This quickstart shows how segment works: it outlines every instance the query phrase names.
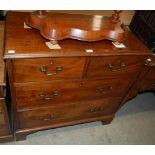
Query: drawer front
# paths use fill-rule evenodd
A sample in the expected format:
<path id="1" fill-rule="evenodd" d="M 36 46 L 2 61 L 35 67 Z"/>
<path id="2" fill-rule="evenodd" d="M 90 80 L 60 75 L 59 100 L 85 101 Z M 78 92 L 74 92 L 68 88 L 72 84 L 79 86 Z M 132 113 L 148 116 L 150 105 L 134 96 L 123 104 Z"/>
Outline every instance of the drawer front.
<path id="1" fill-rule="evenodd" d="M 135 74 L 143 65 L 146 57 L 144 56 L 109 56 L 107 57 L 99 57 L 93 58 L 95 57 L 90 58 L 90 60 L 88 68 L 86 75 L 89 78 L 93 77 L 94 78 L 98 77 L 102 78 L 109 77 L 116 77 L 127 76 L 132 78 Z"/>
<path id="2" fill-rule="evenodd" d="M 13 76 L 16 83 L 20 82 L 37 81 L 41 81 L 54 79 L 69 78 L 81 78 L 83 71 L 85 62 L 85 58 L 78 57 L 74 58 L 49 58 L 31 59 L 17 59 L 13 60 Z"/>
<path id="3" fill-rule="evenodd" d="M 128 90 L 131 79 L 127 78 L 120 78 L 118 79 L 114 79 L 98 80 L 89 80 L 83 81 L 81 88 L 82 91 L 81 96 L 82 98 L 86 97 L 85 98 L 93 99 L 109 97 L 123 97 L 123 96 L 126 92 Z"/>
<path id="4" fill-rule="evenodd" d="M 8 122 L 8 118 L 6 109 L 5 104 L 3 99 L 0 99 L 0 136 L 3 136 L 9 134 L 10 130 Z"/>
<path id="5" fill-rule="evenodd" d="M 126 78 L 122 79 L 118 79 L 102 80 L 90 80 L 82 81 L 78 80 L 72 81 L 56 81 L 50 82 L 34 83 L 16 84 L 16 88 L 15 88 L 17 96 L 16 95 L 17 107 L 19 109 L 28 108 L 32 108 L 38 106 L 44 106 L 56 104 L 57 105 L 72 102 L 80 101 L 84 100 L 97 99 L 102 98 L 100 99 L 111 97 L 120 97 L 127 91 L 130 81 L 130 79 Z"/>
<path id="6" fill-rule="evenodd" d="M 80 90 L 80 81 L 77 80 L 73 81 L 65 81 L 61 80 L 55 81 L 55 80 L 51 82 L 41 82 L 30 83 L 18 84 L 17 83 L 15 88 L 17 96 L 16 95 L 17 108 L 20 109 L 33 107 L 40 106 L 47 106 L 55 104 L 57 105 L 61 103 L 65 103 L 74 101 L 78 97 L 75 95 L 79 93 L 75 92 Z"/>
<path id="7" fill-rule="evenodd" d="M 82 102 L 71 104 L 66 105 L 56 106 L 35 110 L 20 112 L 17 113 L 19 120 L 18 128 L 29 128 L 43 126 L 49 125 L 66 122 L 79 120 L 87 118 L 91 118 L 101 116 L 113 114 L 116 110 L 120 102 L 120 98 L 112 98 L 114 99 L 109 98 L 107 99 L 102 100 L 98 100 L 83 102 L 82 104 Z"/>

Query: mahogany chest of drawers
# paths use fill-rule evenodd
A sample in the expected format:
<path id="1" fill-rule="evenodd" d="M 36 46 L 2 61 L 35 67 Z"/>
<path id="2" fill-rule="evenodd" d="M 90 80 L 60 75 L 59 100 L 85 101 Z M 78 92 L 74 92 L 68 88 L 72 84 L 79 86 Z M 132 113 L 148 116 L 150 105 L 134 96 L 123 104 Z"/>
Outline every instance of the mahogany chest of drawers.
<path id="1" fill-rule="evenodd" d="M 9 79 L 14 116 L 15 132 L 16 140 L 25 139 L 27 134 L 40 130 L 94 121 L 101 121 L 105 123 L 110 123 L 120 106 L 139 76 L 143 69 L 147 58 L 152 54 L 130 31 L 127 31 L 127 38 L 124 44 L 127 47 L 121 49 L 114 47 L 111 42 L 106 40 L 94 42 L 86 42 L 68 39 L 59 42 L 61 49 L 49 49 L 44 42 L 48 41 L 41 37 L 37 30 L 29 28 L 24 28 L 24 22 L 29 13 L 9 12 L 6 21 L 6 29 L 5 52 L 4 57 L 6 62 Z M 87 52 L 91 50 L 92 52 Z"/>

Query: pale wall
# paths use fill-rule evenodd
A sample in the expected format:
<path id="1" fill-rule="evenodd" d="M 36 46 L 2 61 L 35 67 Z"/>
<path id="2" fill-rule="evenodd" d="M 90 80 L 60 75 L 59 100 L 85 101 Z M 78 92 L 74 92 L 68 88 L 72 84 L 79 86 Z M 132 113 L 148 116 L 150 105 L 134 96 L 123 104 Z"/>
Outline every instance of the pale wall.
<path id="1" fill-rule="evenodd" d="M 83 14 L 95 14 L 102 15 L 111 16 L 113 14 L 113 10 L 50 10 L 51 12 L 55 12 L 68 13 Z M 125 25 L 129 25 L 134 14 L 134 11 L 132 10 L 124 10 L 121 14 L 121 20 Z M 22 11 L 27 12 L 27 10 L 19 10 L 17 11 Z"/>

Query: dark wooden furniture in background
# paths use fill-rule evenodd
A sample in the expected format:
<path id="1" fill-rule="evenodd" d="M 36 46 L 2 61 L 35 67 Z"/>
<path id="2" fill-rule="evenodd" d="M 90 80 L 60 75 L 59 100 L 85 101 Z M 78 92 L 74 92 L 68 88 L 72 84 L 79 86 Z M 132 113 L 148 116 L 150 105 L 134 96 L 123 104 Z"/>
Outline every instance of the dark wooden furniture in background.
<path id="1" fill-rule="evenodd" d="M 3 45 L 4 41 L 3 43 L 4 29 L 4 22 L 1 22 L 0 20 L 0 142 L 4 142 L 13 140 L 13 136 L 11 131 L 12 131 L 10 127 L 10 123 L 8 115 L 7 106 L 6 108 L 6 103 L 5 99 L 6 93 L 5 94 L 6 90 L 5 73 L 5 65 L 2 57 Z"/>
<path id="2" fill-rule="evenodd" d="M 60 40 L 69 38 L 74 39 L 85 41 L 97 41 L 105 39 L 108 39 L 113 41 L 122 42 L 125 40 L 125 32 L 124 25 L 119 21 L 121 11 L 115 11 L 111 17 L 107 17 L 102 15 L 87 15 L 73 14 L 57 13 L 53 13 L 41 10 L 39 11 L 35 11 L 30 13 L 26 20 L 26 24 L 30 26 L 39 30 L 41 35 L 52 42 L 53 44 L 58 41 Z M 62 23 L 63 20 L 63 25 Z"/>
<path id="3" fill-rule="evenodd" d="M 92 42 L 86 42 L 68 39 L 63 40 L 59 42 L 61 49 L 49 49 L 44 42 L 48 41 L 39 35 L 38 30 L 26 28 L 24 28 L 24 22 L 29 14 L 20 12 L 9 12 L 6 21 L 6 30 L 5 51 L 4 58 L 6 62 L 11 90 L 11 95 L 15 121 L 15 132 L 16 140 L 25 139 L 27 134 L 40 130 L 94 121 L 101 121 L 106 124 L 111 122 L 114 117 L 116 112 L 122 104 L 135 93 L 130 94 L 133 87 L 139 79 L 138 79 L 143 70 L 146 61 L 151 54 L 150 50 L 129 31 L 127 33 L 127 37 L 125 43 L 126 48 L 119 49 L 113 46 L 111 42 L 107 40 Z"/>
<path id="4" fill-rule="evenodd" d="M 155 10 L 142 10 L 140 11 L 136 11 L 130 24 L 130 28 L 136 36 L 140 38 L 154 53 L 155 51 Z"/>
<path id="5" fill-rule="evenodd" d="M 155 56 L 153 55 L 151 56 L 150 57 L 146 62 L 146 65 L 142 73 L 141 74 L 141 80 L 139 82 L 139 87 L 138 85 L 139 90 L 137 91 L 141 92 L 146 91 L 151 91 L 155 92 Z"/>
<path id="6" fill-rule="evenodd" d="M 154 91 L 155 89 L 155 11 L 153 10 L 145 10 L 141 11 L 136 11 L 136 12 L 130 24 L 130 28 L 136 36 L 144 42 L 152 52 L 152 56 L 150 56 L 146 63 L 146 65 L 142 73 L 141 74 L 141 80 L 139 81 L 139 85 L 137 85 L 137 89 L 142 92 L 147 90 L 148 91 Z"/>

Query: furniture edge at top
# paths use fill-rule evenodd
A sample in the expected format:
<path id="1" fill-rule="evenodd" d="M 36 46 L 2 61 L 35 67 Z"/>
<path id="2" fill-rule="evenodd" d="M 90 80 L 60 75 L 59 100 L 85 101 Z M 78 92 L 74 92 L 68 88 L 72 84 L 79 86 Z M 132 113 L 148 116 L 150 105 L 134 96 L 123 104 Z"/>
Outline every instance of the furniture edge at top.
<path id="1" fill-rule="evenodd" d="M 47 40 L 40 36 L 39 31 L 31 28 L 24 28 L 24 23 L 26 19 L 29 14 L 28 12 L 17 12 L 11 11 L 7 13 L 6 24 L 5 44 L 4 59 L 21 58 L 29 58 L 50 57 L 62 57 L 83 56 L 99 56 L 120 55 L 151 55 L 152 53 L 130 30 L 126 29 L 126 34 L 127 38 L 125 42 L 124 43 L 126 47 L 127 48 L 117 48 L 113 45 L 111 41 L 107 40 L 106 40 L 91 42 L 80 41 L 71 39 L 66 39 L 59 42 L 61 49 L 49 49 L 46 45 Z M 87 52 L 90 48 L 93 52 Z M 8 51 L 10 51 L 11 50 L 10 54 Z"/>

